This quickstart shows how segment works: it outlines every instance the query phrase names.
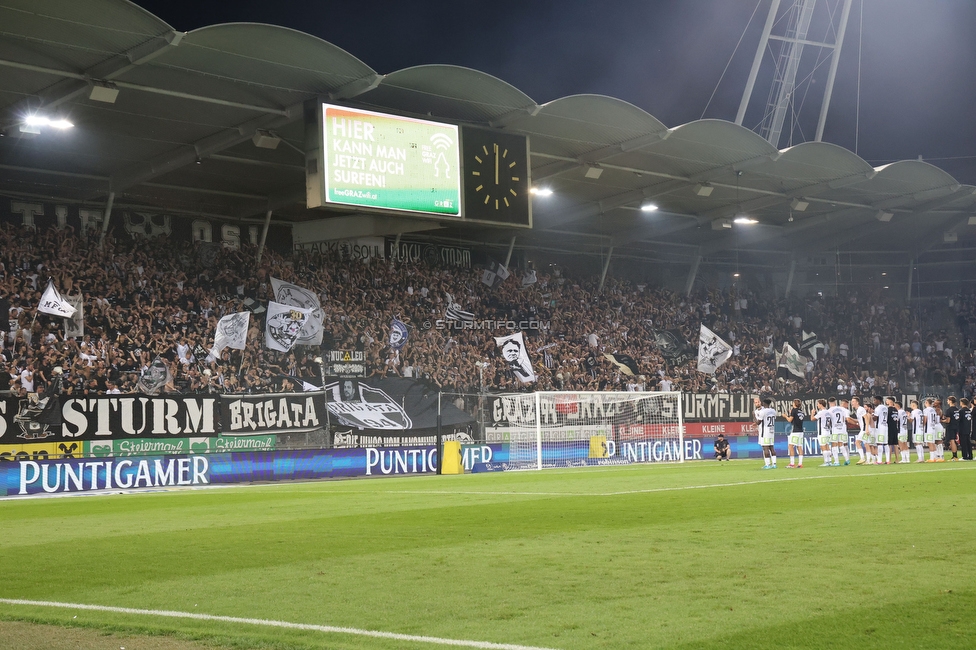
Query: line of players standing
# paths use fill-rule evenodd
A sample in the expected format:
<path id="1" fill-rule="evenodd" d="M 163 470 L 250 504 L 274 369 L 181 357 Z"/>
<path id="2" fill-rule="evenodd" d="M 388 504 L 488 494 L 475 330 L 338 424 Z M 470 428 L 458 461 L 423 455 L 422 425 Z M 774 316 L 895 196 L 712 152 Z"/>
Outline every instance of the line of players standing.
<path id="1" fill-rule="evenodd" d="M 948 407 L 943 410 L 941 399 L 924 399 L 924 409 L 916 399 L 909 404 L 909 410 L 893 398 L 875 396 L 872 403 L 861 404 L 861 398 L 817 400 L 818 412 L 812 417 L 817 423 L 818 441 L 824 462 L 822 466 L 840 466 L 841 455 L 845 465 L 850 465 L 849 427 L 856 427 L 855 449 L 861 459 L 855 464 L 890 464 L 893 453 L 898 451 L 900 464 L 911 462 L 910 444 L 915 444 L 917 462 L 945 462 L 945 448 L 951 451 L 950 461 L 973 460 L 973 405 L 966 399 L 958 400 L 953 395 L 947 398 Z M 755 403 L 760 445 L 763 449 L 765 464 L 763 469 L 775 469 L 776 463 L 772 434 L 775 414 L 768 399 L 761 402 L 757 399 Z M 790 413 L 784 416 L 793 427 L 788 439 L 789 468 L 801 468 L 803 464 L 803 423 L 809 418 L 795 399 Z M 924 458 L 926 449 L 930 458 Z"/>

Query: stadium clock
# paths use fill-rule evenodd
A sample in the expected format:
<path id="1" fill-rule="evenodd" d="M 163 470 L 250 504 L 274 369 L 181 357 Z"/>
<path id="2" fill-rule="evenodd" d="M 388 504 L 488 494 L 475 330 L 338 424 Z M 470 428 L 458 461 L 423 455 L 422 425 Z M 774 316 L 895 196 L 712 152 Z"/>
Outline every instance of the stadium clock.
<path id="1" fill-rule="evenodd" d="M 523 136 L 469 128 L 464 128 L 462 132 L 464 165 L 465 219 L 517 225 L 530 226 L 528 191 L 529 187 L 527 143 Z"/>

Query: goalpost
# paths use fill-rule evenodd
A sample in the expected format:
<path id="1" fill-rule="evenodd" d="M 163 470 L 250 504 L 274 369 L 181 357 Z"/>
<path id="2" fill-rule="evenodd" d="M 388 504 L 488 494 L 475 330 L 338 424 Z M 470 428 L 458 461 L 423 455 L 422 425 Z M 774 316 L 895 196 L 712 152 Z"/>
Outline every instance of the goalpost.
<path id="1" fill-rule="evenodd" d="M 499 395 L 501 420 L 486 432 L 491 440 L 507 444 L 507 469 L 536 469 L 562 467 L 660 462 L 682 462 L 685 456 L 681 396 L 680 392 L 534 392 L 536 393 Z"/>

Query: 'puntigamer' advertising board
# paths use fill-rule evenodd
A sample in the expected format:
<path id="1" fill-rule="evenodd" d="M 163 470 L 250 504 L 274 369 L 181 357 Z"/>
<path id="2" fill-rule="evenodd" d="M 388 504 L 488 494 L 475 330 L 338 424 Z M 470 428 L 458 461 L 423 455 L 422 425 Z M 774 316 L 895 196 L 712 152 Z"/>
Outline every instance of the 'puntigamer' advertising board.
<path id="1" fill-rule="evenodd" d="M 324 203 L 460 217 L 461 212 L 460 154 L 458 126 L 454 125 L 324 104 L 322 108 L 322 177 L 324 184 Z"/>

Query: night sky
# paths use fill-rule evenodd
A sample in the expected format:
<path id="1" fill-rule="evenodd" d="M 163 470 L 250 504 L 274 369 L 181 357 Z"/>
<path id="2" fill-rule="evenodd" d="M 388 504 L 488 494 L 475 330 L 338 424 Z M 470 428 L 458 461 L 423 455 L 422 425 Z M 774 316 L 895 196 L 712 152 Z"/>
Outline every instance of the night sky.
<path id="1" fill-rule="evenodd" d="M 488 2 L 465 0 L 319 2 L 255 1 L 184 3 L 160 0 L 135 1 L 182 32 L 221 22 L 265 22 L 302 30 L 342 47 L 381 74 L 420 64 L 454 64 L 482 70 L 514 85 L 541 104 L 566 95 L 585 93 L 607 94 L 629 101 L 672 127 L 704 117 L 733 120 L 770 0 L 762 0 L 747 31 L 757 0 L 496 0 Z M 976 73 L 976 0 L 863 0 L 863 31 L 860 0 L 854 0 L 824 139 L 855 151 L 874 165 L 921 156 L 967 183 L 976 185 Z M 770 85 L 759 82 L 746 126 L 756 126 Z M 805 139 L 811 139 L 821 96 L 810 90 L 809 124 L 800 123 Z M 855 131 L 859 43 L 860 47 L 860 117 L 856 144 Z M 813 86 L 826 80 L 826 66 L 813 73 Z M 709 99 L 731 57 L 731 64 L 709 105 Z M 809 39 L 825 38 L 824 30 L 811 29 Z M 734 57 L 733 52 L 745 29 L 745 35 Z"/>

